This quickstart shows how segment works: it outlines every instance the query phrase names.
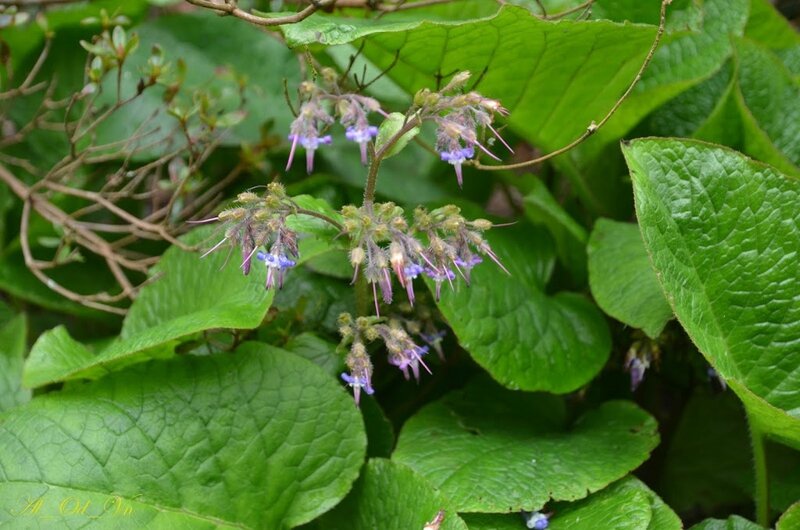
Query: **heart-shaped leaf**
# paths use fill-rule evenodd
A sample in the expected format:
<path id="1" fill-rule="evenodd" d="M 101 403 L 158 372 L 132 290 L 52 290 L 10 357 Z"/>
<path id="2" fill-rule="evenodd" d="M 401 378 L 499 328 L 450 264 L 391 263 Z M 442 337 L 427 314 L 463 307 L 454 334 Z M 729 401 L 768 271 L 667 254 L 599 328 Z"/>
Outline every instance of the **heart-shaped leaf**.
<path id="1" fill-rule="evenodd" d="M 562 407 L 555 396 L 518 393 L 485 385 L 472 385 L 465 391 L 458 391 L 425 407 L 403 426 L 392 459 L 411 467 L 437 487 L 463 512 L 511 512 L 541 509 L 548 500 L 578 500 L 624 476 L 643 462 L 658 442 L 657 424 L 648 414 L 629 402 L 609 402 L 585 414 L 569 428 L 565 428 Z"/>
<path id="2" fill-rule="evenodd" d="M 38 397 L 26 406 L 6 412 L 0 425 L 0 524 L 22 527 L 44 523 L 51 528 L 91 524 L 122 529 L 161 528 L 289 528 L 308 521 L 334 506 L 346 494 L 356 476 L 366 448 L 363 423 L 352 401 L 335 381 L 315 365 L 288 352 L 251 342 L 240 347 L 234 354 L 155 361 L 112 374 L 99 381 Z"/>
<path id="3" fill-rule="evenodd" d="M 800 288 L 796 258 L 800 244 L 800 182 L 732 151 L 694 141 L 666 139 L 642 139 L 622 147 L 632 173 L 639 222 L 643 238 L 666 295 L 676 315 L 702 353 L 743 400 L 752 419 L 766 431 L 800 448 L 800 350 L 797 346 L 800 335 Z"/>
<path id="4" fill-rule="evenodd" d="M 498 228 L 488 235 L 492 248 L 510 273 L 510 277 L 488 259 L 472 271 L 470 285 L 454 281 L 454 291 L 444 284 L 438 305 L 465 350 L 498 381 L 510 388 L 528 390 L 543 390 L 560 393 L 572 391 L 584 385 L 598 373 L 607 360 L 610 349 L 610 338 L 606 322 L 596 306 L 580 294 L 565 292 L 550 295 L 544 291 L 554 264 L 554 248 L 545 230 L 527 226 L 514 229 Z"/>

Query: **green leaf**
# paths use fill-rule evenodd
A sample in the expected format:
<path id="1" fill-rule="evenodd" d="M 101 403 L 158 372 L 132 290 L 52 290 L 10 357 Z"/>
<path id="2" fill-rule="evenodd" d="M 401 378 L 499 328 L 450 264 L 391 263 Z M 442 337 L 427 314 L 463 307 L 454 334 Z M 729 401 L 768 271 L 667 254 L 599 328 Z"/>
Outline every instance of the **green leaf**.
<path id="1" fill-rule="evenodd" d="M 344 366 L 344 359 L 336 351 L 337 345 L 326 340 L 311 332 L 305 332 L 292 336 L 286 344 L 285 348 L 306 359 L 312 362 L 334 377 L 338 377 Z"/>
<path id="2" fill-rule="evenodd" d="M 556 510 L 556 515 L 552 518 L 549 530 L 583 529 L 588 530 L 600 528 L 653 530 L 679 530 L 683 527 L 679 518 L 644 484 L 635 478 L 628 477 L 578 502 L 560 507 Z"/>
<path id="3" fill-rule="evenodd" d="M 741 38 L 736 44 L 736 56 L 739 74 L 737 98 L 743 115 L 745 151 L 785 172 L 800 176 L 800 146 L 796 140 L 800 132 L 800 86 L 776 55 L 764 47 Z"/>
<path id="4" fill-rule="evenodd" d="M 452 291 L 447 284 L 443 285 L 439 308 L 458 338 L 462 347 L 499 382 L 512 389 L 541 390 L 563 393 L 578 389 L 592 379 L 606 362 L 611 347 L 607 325 L 601 313 L 589 300 L 576 293 L 562 292 L 552 295 L 544 292 L 554 264 L 554 250 L 546 231 L 528 226 L 498 228 L 487 235 L 491 246 L 511 275 L 507 275 L 488 259 L 472 271 L 470 285 L 457 281 Z"/>
<path id="5" fill-rule="evenodd" d="M 800 36 L 797 31 L 787 19 L 772 4 L 769 0 L 751 0 L 750 14 L 745 31 L 745 37 L 768 47 L 776 53 L 795 76 L 800 75 Z"/>
<path id="6" fill-rule="evenodd" d="M 545 225 L 556 243 L 556 248 L 558 259 L 570 272 L 575 282 L 581 284 L 585 283 L 587 272 L 587 265 L 586 244 L 588 237 L 586 230 L 565 211 L 552 195 L 546 186 L 539 178 L 531 180 L 532 188 L 524 200 L 525 204 L 525 214 L 533 223 Z"/>
<path id="7" fill-rule="evenodd" d="M 496 15 L 471 21 L 446 22 L 403 19 L 399 22 L 363 20 L 316 15 L 300 23 L 280 27 L 291 46 L 299 46 L 323 41 L 328 45 L 366 39 L 363 54 L 378 70 L 388 70 L 386 75 L 411 94 L 422 88 L 437 89 L 437 76 L 467 70 L 480 77 L 479 91 L 485 96 L 498 99 L 511 111 L 510 128 L 547 152 L 562 147 L 584 132 L 593 120 L 599 120 L 611 107 L 635 76 L 654 37 L 654 27 L 601 21 L 579 22 L 572 21 L 544 22 L 525 9 L 506 5 Z M 608 193 L 608 185 L 593 187 L 577 178 L 573 183 L 586 202 L 602 210 L 604 193 Z"/>
<path id="8" fill-rule="evenodd" d="M 553 513 L 547 530 L 592 530 L 603 529 L 626 530 L 680 530 L 682 526 L 680 519 L 645 485 L 634 477 L 627 477 L 584 499 L 570 504 L 562 503 L 552 506 Z M 464 514 L 464 519 L 470 530 L 518 530 L 522 527 L 520 514 Z"/>
<path id="9" fill-rule="evenodd" d="M 714 519 L 707 519 L 691 527 L 690 530 L 765 530 L 761 526 L 748 520 L 736 515 L 733 515 L 726 520 Z"/>
<path id="10" fill-rule="evenodd" d="M 406 116 L 400 113 L 393 112 L 381 123 L 378 134 L 375 141 L 375 150 L 377 151 L 381 149 L 396 135 L 401 131 L 406 121 Z M 419 127 L 415 127 L 398 138 L 395 142 L 386 152 L 384 159 L 393 156 L 401 151 L 420 131 Z"/>
<path id="11" fill-rule="evenodd" d="M 334 510 L 322 518 L 320 527 L 329 530 L 369 530 L 395 528 L 422 530 L 426 523 L 432 521 L 440 510 L 445 510 L 445 518 L 438 530 L 467 530 L 467 526 L 460 518 L 448 500 L 409 467 L 385 459 L 370 459 L 352 490 L 342 503 Z"/>
<path id="12" fill-rule="evenodd" d="M 796 281 L 796 254 L 800 244 L 800 183 L 735 152 L 699 142 L 664 139 L 642 139 L 622 147 L 632 173 L 639 222 L 644 241 L 668 299 L 682 325 L 704 355 L 744 402 L 751 416 L 766 432 L 800 448 L 800 351 L 796 346 L 800 330 L 800 287 Z"/>
<path id="13" fill-rule="evenodd" d="M 496 388 L 483 384 L 450 394 L 441 400 L 428 405 L 405 423 L 392 460 L 410 466 L 436 486 L 463 512 L 510 512 L 541 509 L 549 500 L 578 500 L 623 476 L 646 460 L 658 441 L 656 421 L 630 402 L 609 402 L 585 414 L 567 430 L 564 425 L 562 406 L 554 396 L 518 393 Z"/>
<path id="14" fill-rule="evenodd" d="M 589 270 L 589 280 L 593 296 L 602 309 L 610 315 L 626 324 L 642 330 L 653 339 L 658 337 L 666 324 L 672 317 L 672 311 L 665 298 L 649 260 L 637 225 L 617 222 L 600 218 L 595 225 L 588 244 Z"/>
<path id="15" fill-rule="evenodd" d="M 749 12 L 749 0 L 705 0 L 700 15 L 701 26 L 693 30 L 677 30 L 667 35 L 656 52 L 651 63 L 634 90 L 606 126 L 598 132 L 590 147 L 596 155 L 598 147 L 611 140 L 619 138 L 646 115 L 659 106 L 684 91 L 712 77 L 732 54 L 731 36 L 743 36 Z"/>
<path id="16" fill-rule="evenodd" d="M 0 412 L 25 403 L 30 400 L 31 394 L 30 390 L 23 388 L 21 384 L 24 358 L 26 351 L 27 319 L 25 314 L 21 314 L 6 322 L 2 322 L 0 329 Z"/>
<path id="17" fill-rule="evenodd" d="M 251 329 L 257 327 L 264 318 L 272 300 L 272 292 L 264 289 L 265 272 L 263 267 L 253 267 L 250 276 L 245 277 L 239 268 L 238 257 L 226 261 L 226 252 L 222 250 L 201 259 L 199 254 L 171 247 L 166 252 L 154 271 L 160 278 L 142 289 L 125 318 L 119 338 L 96 354 L 71 339 L 62 326 L 46 332 L 37 340 L 25 365 L 24 384 L 32 388 L 58 381 L 86 378 L 95 379 L 112 370 L 151 358 L 170 355 L 175 347 L 183 338 L 208 329 L 221 328 Z M 220 237 L 210 229 L 192 231 L 183 241 L 192 244 L 203 243 L 209 246 L 209 236 Z"/>
<path id="18" fill-rule="evenodd" d="M 779 519 L 776 526 L 776 530 L 797 530 L 800 526 L 800 502 L 797 502 L 790 507 Z"/>
<path id="19" fill-rule="evenodd" d="M 284 351 L 257 344 L 245 344 L 235 354 L 184 358 L 143 364 L 92 383 L 38 397 L 26 406 L 6 412 L 0 423 L 0 445 L 6 449 L 0 455 L 0 522 L 11 525 L 46 520 L 49 528 L 91 523 L 89 517 L 98 516 L 98 524 L 118 528 L 288 528 L 308 521 L 334 506 L 347 492 L 355 478 L 366 447 L 362 423 L 352 401 L 333 379 L 309 362 Z M 42 502 L 36 514 L 24 512 L 27 502 Z"/>

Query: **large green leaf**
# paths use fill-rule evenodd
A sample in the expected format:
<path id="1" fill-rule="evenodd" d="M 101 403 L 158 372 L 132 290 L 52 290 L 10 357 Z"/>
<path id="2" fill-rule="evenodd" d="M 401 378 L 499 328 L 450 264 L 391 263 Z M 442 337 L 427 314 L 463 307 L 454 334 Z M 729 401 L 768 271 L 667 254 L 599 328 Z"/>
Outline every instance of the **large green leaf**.
<path id="1" fill-rule="evenodd" d="M 598 309 L 586 298 L 575 293 L 563 292 L 551 295 L 544 291 L 554 264 L 554 248 L 545 230 L 529 227 L 498 228 L 489 235 L 491 246 L 510 273 L 506 274 L 488 259 L 473 270 L 469 287 L 461 281 L 454 282 L 454 291 L 444 284 L 438 305 L 465 350 L 498 381 L 510 388 L 559 392 L 570 392 L 584 385 L 598 373 L 607 360 L 611 348 L 607 325 Z"/>
<path id="2" fill-rule="evenodd" d="M 23 313 L 6 322 L 2 322 L 0 326 L 0 412 L 24 403 L 30 400 L 31 394 L 30 390 L 21 387 L 24 356 L 26 352 L 27 319 Z"/>
<path id="3" fill-rule="evenodd" d="M 255 528 L 274 529 L 291 527 L 309 521 L 341 500 L 356 477 L 366 446 L 362 421 L 352 401 L 334 380 L 314 365 L 290 353 L 259 344 L 245 344 L 235 354 L 152 361 L 88 384 L 37 398 L 24 407 L 7 412 L 0 423 L 0 524 L 29 528 L 64 528 L 93 523 L 95 528 Z"/>
<path id="4" fill-rule="evenodd" d="M 611 23 L 607 21 L 577 22 L 573 21 L 545 22 L 525 9 L 508 5 L 493 16 L 470 21 L 447 22 L 400 19 L 399 23 L 386 16 L 380 22 L 316 15 L 300 23 L 281 27 L 289 44 L 299 46 L 317 43 L 337 44 L 366 39 L 363 55 L 380 70 L 394 65 L 386 74 L 400 86 L 411 93 L 425 87 L 436 88 L 438 76 L 467 69 L 480 78 L 479 90 L 486 96 L 498 99 L 512 111 L 508 122 L 514 130 L 545 150 L 560 148 L 581 134 L 593 120 L 597 121 L 608 111 L 634 77 L 653 39 L 655 29 L 650 26 Z M 609 193 L 608 186 L 591 186 L 577 178 L 574 183 L 582 198 L 597 208 L 603 209 L 602 195 Z"/>
<path id="5" fill-rule="evenodd" d="M 586 498 L 574 503 L 562 503 L 551 507 L 554 512 L 550 519 L 548 530 L 594 530 L 603 529 L 626 530 L 680 530 L 682 526 L 680 519 L 643 483 L 632 477 L 627 477 Z M 519 514 L 465 514 L 464 518 L 470 530 L 517 530 L 523 528 Z"/>
<path id="6" fill-rule="evenodd" d="M 410 466 L 436 486 L 463 512 L 510 512 L 541 509 L 548 500 L 573 500 L 580 499 L 622 477 L 642 463 L 659 441 L 656 422 L 645 412 L 629 402 L 609 402 L 585 414 L 566 429 L 561 406 L 554 396 L 527 394 L 494 388 L 483 384 L 453 393 L 425 407 L 405 424 L 400 434 L 393 460 Z"/>
<path id="7" fill-rule="evenodd" d="M 589 279 L 592 293 L 600 307 L 610 315 L 629 325 L 641 329 L 652 338 L 657 338 L 672 315 L 672 311 L 664 296 L 648 257 L 642 241 L 639 229 L 635 224 L 617 222 L 601 218 L 595 225 L 588 244 L 589 270 Z"/>
<path id="8" fill-rule="evenodd" d="M 335 530 L 368 530 L 396 528 L 401 529 L 422 529 L 426 523 L 432 521 L 440 510 L 445 510 L 445 516 L 439 530 L 467 530 L 467 526 L 456 513 L 448 499 L 430 485 L 420 476 L 408 467 L 385 459 L 371 459 L 366 465 L 361 476 L 350 493 L 336 509 L 322 518 L 320 528 Z"/>
<path id="9" fill-rule="evenodd" d="M 221 328 L 251 329 L 257 327 L 264 318 L 272 300 L 272 292 L 264 289 L 265 267 L 253 266 L 250 276 L 244 277 L 240 269 L 238 256 L 226 261 L 226 251 L 222 250 L 201 259 L 199 254 L 171 247 L 164 255 L 153 273 L 162 275 L 159 279 L 144 287 L 130 309 L 119 337 L 100 352 L 95 353 L 70 338 L 65 328 L 59 327 L 44 333 L 34 345 L 25 367 L 24 383 L 31 388 L 57 381 L 85 378 L 97 378 L 111 370 L 152 357 L 170 355 L 178 342 L 183 338 L 208 329 Z M 210 230 L 195 230 L 184 240 L 190 243 L 206 242 L 209 246 L 217 241 L 208 239 L 214 233 Z"/>
<path id="10" fill-rule="evenodd" d="M 797 250 L 800 246 L 800 181 L 786 177 L 773 168 L 752 161 L 735 152 L 699 142 L 664 139 L 642 139 L 623 147 L 632 174 L 639 221 L 645 243 L 668 299 L 683 326 L 709 361 L 743 400 L 753 420 L 770 433 L 800 448 L 800 351 L 797 347 L 800 331 L 800 287 L 797 283 Z"/>

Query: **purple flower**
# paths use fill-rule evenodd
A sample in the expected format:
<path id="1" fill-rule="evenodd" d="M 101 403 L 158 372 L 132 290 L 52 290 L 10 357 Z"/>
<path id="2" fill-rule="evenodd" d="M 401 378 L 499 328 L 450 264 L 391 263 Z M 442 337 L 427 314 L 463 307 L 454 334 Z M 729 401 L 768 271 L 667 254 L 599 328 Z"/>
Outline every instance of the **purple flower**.
<path id="1" fill-rule="evenodd" d="M 631 380 L 631 392 L 635 391 L 642 382 L 646 371 L 650 364 L 647 359 L 643 359 L 637 356 L 632 356 L 627 359 L 626 368 L 629 371 Z"/>
<path id="2" fill-rule="evenodd" d="M 400 354 L 390 356 L 389 363 L 398 367 L 403 373 L 406 380 L 410 379 L 408 370 L 410 367 L 416 381 L 419 381 L 419 365 L 422 364 L 429 373 L 431 373 L 429 369 L 422 360 L 422 356 L 428 353 L 429 349 L 427 346 L 417 346 L 415 345 L 410 348 L 402 351 Z"/>
<path id="3" fill-rule="evenodd" d="M 426 267 L 424 273 L 434 281 L 436 285 L 436 300 L 438 301 L 440 298 L 441 284 L 445 281 L 450 282 L 452 288 L 452 280 L 455 279 L 456 275 L 451 269 L 444 267 L 441 270 L 436 268 Z"/>
<path id="4" fill-rule="evenodd" d="M 549 526 L 549 516 L 540 512 L 533 512 L 531 513 L 524 513 L 523 516 L 525 519 L 527 529 L 538 530 L 546 530 Z"/>
<path id="5" fill-rule="evenodd" d="M 444 361 L 444 356 L 443 351 L 441 345 L 442 340 L 446 335 L 446 331 L 443 330 L 439 331 L 435 331 L 431 333 L 420 333 L 419 335 L 422 340 L 427 344 L 435 349 L 440 359 Z"/>
<path id="6" fill-rule="evenodd" d="M 374 389 L 372 388 L 370 379 L 368 374 L 357 374 L 353 375 L 343 372 L 340 376 L 353 390 L 356 405 L 358 405 L 360 400 L 360 393 L 362 389 L 369 395 L 374 394 Z"/>
<path id="7" fill-rule="evenodd" d="M 360 146 L 362 164 L 367 165 L 367 145 L 378 133 L 378 127 L 374 126 L 370 126 L 366 123 L 355 126 L 350 126 L 346 128 L 346 138 L 351 141 L 358 143 Z"/>
<path id="8" fill-rule="evenodd" d="M 292 142 L 289 158 L 287 163 L 286 170 L 288 171 L 291 167 L 298 142 L 306 149 L 306 168 L 309 175 L 313 170 L 315 150 L 321 145 L 326 145 L 331 143 L 332 139 L 330 135 L 321 136 L 296 134 L 291 134 L 287 136 Z"/>
<path id="9" fill-rule="evenodd" d="M 258 261 L 264 261 L 266 266 L 270 268 L 284 269 L 292 267 L 296 265 L 295 261 L 290 259 L 285 255 L 277 255 L 270 253 L 258 252 L 257 257 Z"/>
<path id="10" fill-rule="evenodd" d="M 462 165 L 466 160 L 474 157 L 475 152 L 473 146 L 469 146 L 462 148 L 458 147 L 447 151 L 441 151 L 440 154 L 441 160 L 445 161 L 454 166 L 459 186 L 460 188 L 463 183 Z"/>
<path id="11" fill-rule="evenodd" d="M 405 277 L 411 279 L 416 279 L 420 274 L 424 272 L 424 268 L 416 263 L 410 263 L 404 267 L 404 271 Z"/>
<path id="12" fill-rule="evenodd" d="M 465 260 L 458 257 L 454 259 L 454 264 L 459 267 L 467 269 L 471 269 L 476 265 L 482 263 L 482 257 L 474 255 Z"/>
<path id="13" fill-rule="evenodd" d="M 267 269 L 266 285 L 267 290 L 276 286 L 282 289 L 285 270 L 296 265 L 295 261 L 289 258 L 284 254 L 267 253 L 263 252 L 258 252 L 257 259 L 264 262 Z"/>

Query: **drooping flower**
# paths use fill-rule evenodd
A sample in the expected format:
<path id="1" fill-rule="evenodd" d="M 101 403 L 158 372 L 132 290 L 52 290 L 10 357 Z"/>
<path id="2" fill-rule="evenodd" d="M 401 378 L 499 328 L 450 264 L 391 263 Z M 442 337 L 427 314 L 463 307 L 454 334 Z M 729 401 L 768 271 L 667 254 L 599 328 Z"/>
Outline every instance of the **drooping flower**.
<path id="1" fill-rule="evenodd" d="M 360 401 L 360 393 L 362 388 L 367 395 L 374 395 L 374 389 L 372 388 L 370 379 L 368 374 L 361 373 L 351 374 L 344 372 L 339 375 L 353 389 L 354 397 L 357 406 Z"/>
<path id="2" fill-rule="evenodd" d="M 424 273 L 435 282 L 435 294 L 437 302 L 440 298 L 441 290 L 441 284 L 446 281 L 452 284 L 452 282 L 456 277 L 455 273 L 450 268 L 444 267 L 437 268 L 429 267 L 425 267 Z"/>
<path id="3" fill-rule="evenodd" d="M 407 381 L 409 378 L 409 367 L 416 381 L 419 381 L 419 368 L 420 364 L 424 365 L 422 358 L 430 349 L 426 346 L 420 346 L 414 345 L 413 347 L 402 350 L 395 354 L 390 354 L 389 363 L 399 368 Z M 424 367 L 429 371 L 427 366 Z"/>
<path id="4" fill-rule="evenodd" d="M 288 139 L 292 142 L 286 170 L 290 169 L 298 143 L 306 150 L 306 168 L 309 175 L 313 170 L 315 151 L 322 145 L 330 144 L 332 140 L 330 135 L 323 135 L 324 129 L 334 121 L 321 104 L 314 98 L 302 104 L 299 114 L 291 124 Z"/>
<path id="5" fill-rule="evenodd" d="M 450 150 L 440 152 L 440 156 L 441 160 L 445 161 L 454 166 L 459 187 L 463 187 L 463 176 L 462 165 L 465 161 L 474 157 L 474 148 L 470 146 L 465 147 L 457 147 Z"/>
<path id="6" fill-rule="evenodd" d="M 267 268 L 266 287 L 268 289 L 275 287 L 282 288 L 284 279 L 285 270 L 296 265 L 296 261 L 291 259 L 286 255 L 274 251 L 269 253 L 262 252 L 258 252 L 256 257 L 260 261 L 264 261 Z"/>
<path id="7" fill-rule="evenodd" d="M 374 390 L 372 386 L 371 381 L 373 367 L 365 347 L 361 342 L 355 341 L 352 346 L 345 361 L 350 373 L 343 373 L 339 376 L 353 389 L 354 399 L 357 406 L 360 401 L 360 395 L 362 390 L 368 395 L 374 394 Z"/>
<path id="8" fill-rule="evenodd" d="M 650 366 L 650 362 L 649 355 L 639 356 L 634 351 L 633 355 L 630 350 L 625 363 L 625 369 L 629 372 L 631 381 L 631 392 L 635 391 L 642 382 L 646 371 Z"/>
<path id="9" fill-rule="evenodd" d="M 361 159 L 362 164 L 367 165 L 367 145 L 378 133 L 378 127 L 365 124 L 361 124 L 358 126 L 353 126 L 347 127 L 345 134 L 348 140 L 358 143 L 360 147 Z"/>

